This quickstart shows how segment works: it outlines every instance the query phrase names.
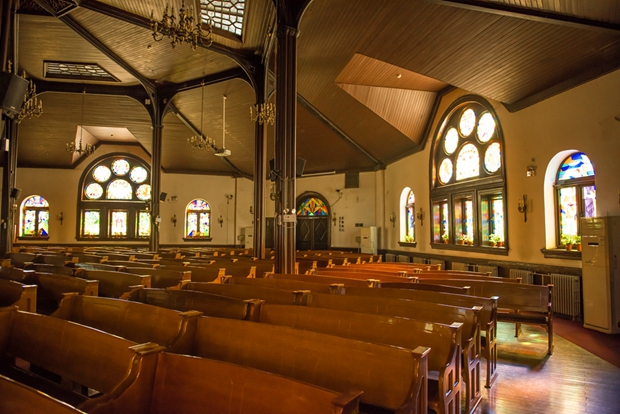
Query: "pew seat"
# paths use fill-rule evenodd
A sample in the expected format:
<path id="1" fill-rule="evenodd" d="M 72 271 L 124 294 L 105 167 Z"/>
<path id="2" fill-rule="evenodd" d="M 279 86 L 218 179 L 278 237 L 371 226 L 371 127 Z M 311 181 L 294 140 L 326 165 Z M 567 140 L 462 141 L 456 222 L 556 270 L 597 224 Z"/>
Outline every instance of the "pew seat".
<path id="1" fill-rule="evenodd" d="M 55 399 L 28 386 L 20 383 L 4 376 L 0 375 L 0 413 L 6 414 L 84 414 L 84 412 L 59 400 Z"/>

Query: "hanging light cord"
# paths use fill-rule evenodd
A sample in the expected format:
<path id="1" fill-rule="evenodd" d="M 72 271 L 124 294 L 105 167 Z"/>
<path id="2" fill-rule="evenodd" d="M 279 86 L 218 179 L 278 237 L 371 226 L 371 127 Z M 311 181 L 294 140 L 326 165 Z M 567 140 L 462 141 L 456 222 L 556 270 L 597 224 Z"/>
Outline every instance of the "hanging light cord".
<path id="1" fill-rule="evenodd" d="M 83 90 L 82 103 L 81 119 L 80 132 L 80 136 L 79 147 L 81 150 L 82 146 L 82 136 L 84 119 L 84 115 L 85 97 L 85 89 Z"/>
<path id="2" fill-rule="evenodd" d="M 201 141 L 204 137 L 203 132 L 204 128 L 203 124 L 204 104 L 204 79 L 201 83 L 202 94 L 201 107 L 201 120 L 200 127 L 201 125 L 200 135 L 200 139 Z"/>
<path id="3" fill-rule="evenodd" d="M 222 149 L 226 149 L 225 142 L 225 115 L 226 99 L 227 99 L 226 95 L 223 95 L 223 138 Z"/>

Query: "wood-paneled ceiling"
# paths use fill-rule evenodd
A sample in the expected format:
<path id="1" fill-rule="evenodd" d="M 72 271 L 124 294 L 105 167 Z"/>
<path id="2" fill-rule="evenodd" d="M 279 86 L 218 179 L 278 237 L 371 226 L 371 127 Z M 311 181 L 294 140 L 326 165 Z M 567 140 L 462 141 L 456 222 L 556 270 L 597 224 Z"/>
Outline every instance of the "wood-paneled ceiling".
<path id="1" fill-rule="evenodd" d="M 298 41 L 298 77 L 297 156 L 306 160 L 304 174 L 377 170 L 407 155 L 422 150 L 431 133 L 430 123 L 442 94 L 455 87 L 501 102 L 511 111 L 517 111 L 620 67 L 620 1 L 540 0 L 312 0 L 302 16 Z M 38 118 L 20 122 L 18 166 L 72 169 L 89 158 L 75 158 L 65 150 L 65 143 L 75 140 L 81 128 L 98 147 L 123 141 L 140 145 L 150 154 L 152 146 L 152 122 L 148 111 L 147 88 L 173 91 L 163 123 L 163 171 L 197 174 L 219 174 L 253 177 L 255 127 L 248 114 L 256 96 L 246 74 L 255 65 L 273 66 L 275 11 L 274 0 L 246 0 L 243 35 L 240 40 L 214 31 L 212 47 L 170 46 L 168 41 L 155 42 L 148 25 L 152 9 L 160 16 L 168 0 L 21 0 L 14 20 L 17 34 L 11 43 L 19 73 L 25 70 L 37 85 L 45 112 Z M 119 82 L 45 78 L 45 61 L 97 64 L 113 75 Z M 222 145 L 222 95 L 226 95 L 226 147 L 232 151 L 228 158 L 216 157 L 211 150 L 192 150 L 185 142 L 201 131 Z M 273 158 L 274 127 L 268 127 L 268 159 Z M 186 5 L 199 10 L 199 1 L 185 0 Z"/>

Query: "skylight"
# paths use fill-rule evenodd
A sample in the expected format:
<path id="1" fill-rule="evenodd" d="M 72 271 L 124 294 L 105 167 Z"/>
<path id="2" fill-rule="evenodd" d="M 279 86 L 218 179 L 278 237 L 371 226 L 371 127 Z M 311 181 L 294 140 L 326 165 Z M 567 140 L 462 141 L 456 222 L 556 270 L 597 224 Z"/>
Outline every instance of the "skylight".
<path id="1" fill-rule="evenodd" d="M 44 61 L 44 67 L 45 77 L 51 78 L 81 79 L 118 82 L 119 80 L 97 64 L 89 63 L 80 63 L 58 62 Z"/>
<path id="2" fill-rule="evenodd" d="M 200 0 L 201 10 L 201 21 L 205 24 L 210 20 L 214 28 L 220 29 L 231 33 L 241 37 L 242 33 L 245 5 L 245 0 L 230 0 L 226 1 L 214 0 Z"/>

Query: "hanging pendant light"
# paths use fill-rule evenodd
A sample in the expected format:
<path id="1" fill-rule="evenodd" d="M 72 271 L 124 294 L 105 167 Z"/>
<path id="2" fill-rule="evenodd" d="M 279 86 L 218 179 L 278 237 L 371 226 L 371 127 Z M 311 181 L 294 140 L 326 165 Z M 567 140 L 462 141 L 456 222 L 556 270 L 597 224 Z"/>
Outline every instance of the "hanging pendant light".
<path id="1" fill-rule="evenodd" d="M 200 129 L 200 136 L 192 136 L 187 139 L 187 145 L 194 149 L 194 150 L 198 149 L 199 150 L 209 148 L 214 148 L 214 140 L 209 137 L 205 137 L 203 134 L 203 125 L 204 103 L 204 80 L 201 84 L 202 90 L 201 112 Z"/>
<path id="2" fill-rule="evenodd" d="M 85 154 L 88 155 L 92 154 L 96 148 L 90 144 L 83 144 L 82 139 L 82 134 L 84 122 L 85 91 L 84 88 L 82 96 L 82 108 L 80 130 L 80 135 L 78 145 L 76 146 L 75 142 L 71 142 L 66 144 L 66 151 L 68 152 L 75 153 L 81 155 Z"/>
<path id="3" fill-rule="evenodd" d="M 231 155 L 231 151 L 227 149 L 226 150 L 225 141 L 226 130 L 225 125 L 225 115 L 226 99 L 226 95 L 223 95 L 223 122 L 222 127 L 223 133 L 222 144 L 222 148 L 218 150 L 214 151 L 216 156 L 225 157 Z"/>

